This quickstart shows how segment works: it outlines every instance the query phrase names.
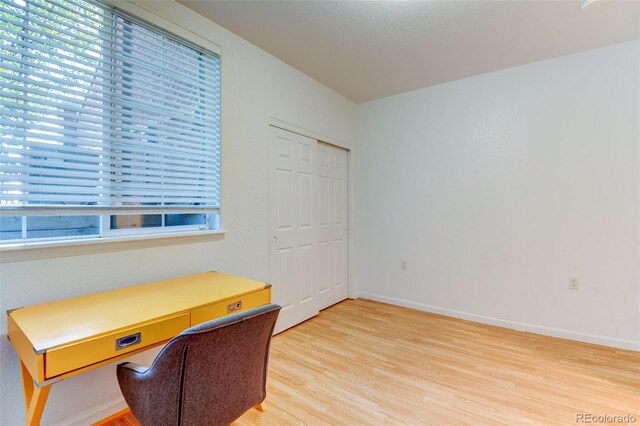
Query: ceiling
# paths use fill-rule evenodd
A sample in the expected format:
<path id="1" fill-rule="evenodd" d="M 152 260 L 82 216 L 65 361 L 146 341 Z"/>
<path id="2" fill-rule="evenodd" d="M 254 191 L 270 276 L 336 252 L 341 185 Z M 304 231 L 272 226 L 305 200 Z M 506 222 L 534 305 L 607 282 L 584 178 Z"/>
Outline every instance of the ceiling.
<path id="1" fill-rule="evenodd" d="M 177 0 L 182 4 L 224 27 L 350 99 L 358 103 L 448 81 L 640 38 L 640 1 L 596 1 L 582 12 L 581 1 L 426 1 L 334 1 L 326 0 L 304 1 L 257 1 Z"/>

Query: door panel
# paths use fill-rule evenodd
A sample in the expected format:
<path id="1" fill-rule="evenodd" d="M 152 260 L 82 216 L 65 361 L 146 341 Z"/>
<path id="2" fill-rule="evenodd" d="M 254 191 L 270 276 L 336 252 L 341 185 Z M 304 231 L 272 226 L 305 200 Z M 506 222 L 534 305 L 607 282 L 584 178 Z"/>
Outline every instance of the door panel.
<path id="1" fill-rule="evenodd" d="M 317 231 L 314 206 L 316 187 L 316 140 L 272 127 L 271 131 L 270 224 L 271 239 L 270 246 L 270 282 L 273 286 L 273 301 L 283 307 L 276 325 L 276 333 L 284 330 L 313 316 L 318 313 L 317 278 L 318 261 L 317 256 Z"/>
<path id="2" fill-rule="evenodd" d="M 299 175 L 299 195 L 298 199 L 299 213 L 299 225 L 301 229 L 308 229 L 312 227 L 312 214 L 313 204 L 312 193 L 313 187 L 312 183 L 313 177 L 311 174 L 302 171 Z"/>
<path id="3" fill-rule="evenodd" d="M 295 284 L 294 279 L 295 271 L 294 266 L 293 251 L 293 247 L 281 247 L 276 250 L 275 259 L 272 258 L 272 263 L 276 264 L 275 268 L 272 267 L 272 274 L 271 281 L 279 283 L 272 286 L 273 299 L 274 303 L 280 304 L 282 308 L 281 315 L 292 309 L 294 304 L 292 292 L 286 290 Z M 290 313 L 285 315 L 290 315 Z"/>
<path id="4" fill-rule="evenodd" d="M 331 264 L 329 260 L 330 258 L 330 243 L 327 241 L 322 241 L 318 243 L 317 255 L 318 257 L 318 279 L 319 295 L 324 293 L 330 291 L 331 274 L 330 267 Z M 323 296 L 320 296 L 320 300 L 321 300 Z"/>
<path id="5" fill-rule="evenodd" d="M 333 242 L 334 250 L 334 270 L 333 285 L 336 290 L 340 287 L 345 286 L 346 268 L 346 245 L 343 239 L 338 239 Z"/>
<path id="6" fill-rule="evenodd" d="M 318 286 L 319 308 L 323 309 L 347 298 L 348 294 L 348 242 L 347 238 L 348 232 L 347 188 L 348 174 L 347 151 L 334 146 L 318 142 L 318 160 L 317 217 L 318 251 L 325 250 L 319 256 L 318 269 Z"/>
<path id="7" fill-rule="evenodd" d="M 299 263 L 301 271 L 313 271 L 315 268 L 314 262 L 315 264 L 313 245 L 309 244 L 299 246 Z M 306 279 L 302 279 L 298 284 L 300 288 L 300 304 L 306 304 L 311 303 L 317 306 L 315 299 L 315 289 L 312 280 Z"/>
<path id="8" fill-rule="evenodd" d="M 292 196 L 292 181 L 291 170 L 285 170 L 279 169 L 276 170 L 277 176 L 277 197 L 278 201 L 277 206 L 277 224 L 278 230 L 292 230 L 292 220 L 290 208 Z"/>

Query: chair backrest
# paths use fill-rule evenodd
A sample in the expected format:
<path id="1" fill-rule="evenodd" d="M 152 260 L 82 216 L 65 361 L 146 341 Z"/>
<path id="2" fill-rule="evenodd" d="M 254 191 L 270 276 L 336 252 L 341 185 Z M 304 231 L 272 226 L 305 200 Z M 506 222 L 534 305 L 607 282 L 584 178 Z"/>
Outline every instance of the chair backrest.
<path id="1" fill-rule="evenodd" d="M 128 380 L 118 372 L 121 389 L 135 416 L 144 425 L 227 425 L 239 417 L 246 411 L 264 400 L 266 393 L 267 364 L 271 338 L 280 309 L 278 305 L 271 304 L 224 317 L 189 328 L 170 341 L 158 355 L 149 369 L 137 376 L 148 383 L 137 387 L 135 378 Z"/>

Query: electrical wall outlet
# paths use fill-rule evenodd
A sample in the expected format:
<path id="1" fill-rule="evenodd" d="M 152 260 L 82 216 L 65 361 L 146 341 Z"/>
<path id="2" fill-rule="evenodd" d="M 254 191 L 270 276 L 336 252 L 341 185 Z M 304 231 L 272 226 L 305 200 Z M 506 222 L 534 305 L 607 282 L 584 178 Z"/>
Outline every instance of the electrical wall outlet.
<path id="1" fill-rule="evenodd" d="M 570 276 L 568 284 L 568 288 L 571 290 L 579 290 L 580 288 L 579 278 L 571 277 Z"/>
<path id="2" fill-rule="evenodd" d="M 401 260 L 401 262 L 400 266 L 401 270 L 407 270 L 407 261 L 405 260 Z"/>

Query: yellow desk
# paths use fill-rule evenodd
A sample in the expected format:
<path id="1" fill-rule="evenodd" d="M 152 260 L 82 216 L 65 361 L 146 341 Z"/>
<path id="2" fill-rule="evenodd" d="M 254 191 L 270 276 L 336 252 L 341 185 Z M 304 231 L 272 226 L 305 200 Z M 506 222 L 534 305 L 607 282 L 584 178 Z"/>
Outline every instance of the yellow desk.
<path id="1" fill-rule="evenodd" d="M 271 299 L 271 287 L 265 283 L 216 272 L 210 272 L 135 286 L 12 310 L 8 312 L 8 336 L 20 359 L 26 412 L 26 425 L 38 425 L 52 384 L 111 362 L 120 360 L 166 342 L 187 328 L 202 322 L 269 303 Z"/>

